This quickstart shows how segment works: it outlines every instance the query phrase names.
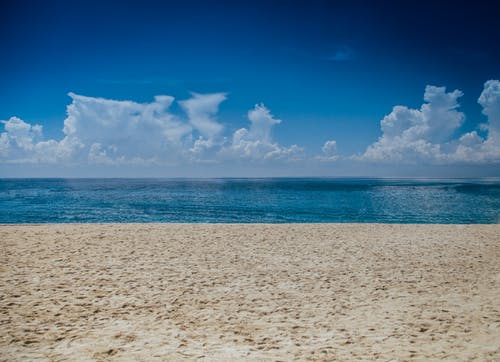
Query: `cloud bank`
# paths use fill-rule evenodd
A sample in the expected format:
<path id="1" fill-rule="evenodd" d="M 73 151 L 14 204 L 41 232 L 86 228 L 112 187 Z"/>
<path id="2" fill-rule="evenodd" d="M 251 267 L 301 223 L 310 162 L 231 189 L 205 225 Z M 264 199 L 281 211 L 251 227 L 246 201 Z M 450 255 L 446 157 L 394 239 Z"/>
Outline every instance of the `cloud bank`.
<path id="1" fill-rule="evenodd" d="M 341 155 L 342 142 L 330 139 L 317 148 L 318 154 L 307 155 L 304 148 L 296 144 L 282 145 L 273 138 L 274 128 L 286 122 L 274 116 L 264 104 L 257 104 L 247 112 L 248 126 L 230 133 L 218 119 L 219 109 L 227 97 L 227 93 L 193 94 L 189 99 L 177 101 L 181 111 L 174 113 L 171 109 L 176 100 L 172 96 L 164 95 L 157 96 L 149 103 L 89 97 L 70 93 L 71 103 L 67 106 L 62 139 L 44 139 L 42 125 L 28 123 L 15 116 L 2 122 L 4 130 L 0 135 L 0 164 L 8 165 L 31 164 L 67 166 L 92 165 L 148 165 L 159 166 L 237 162 L 247 164 L 263 164 L 301 162 L 303 166 L 315 162 L 323 167 L 332 167 L 339 162 L 402 165 L 495 165 L 500 163 L 500 80 L 488 80 L 478 100 L 486 121 L 470 132 L 459 133 L 466 117 L 460 110 L 459 101 L 464 94 L 459 90 L 447 91 L 446 87 L 426 86 L 422 105 L 417 110 L 398 104 L 380 122 L 381 136 L 360 154 Z"/>
<path id="2" fill-rule="evenodd" d="M 295 157 L 301 150 L 296 144 L 289 147 L 282 146 L 273 140 L 271 133 L 273 126 L 280 123 L 262 103 L 248 112 L 249 128 L 243 128 L 234 132 L 229 139 L 223 136 L 224 127 L 216 119 L 220 104 L 227 98 L 225 93 L 199 94 L 193 93 L 191 98 L 178 102 L 185 114 L 181 116 L 171 113 L 170 108 L 174 101 L 173 97 L 164 95 L 156 96 L 152 103 L 138 103 L 131 101 L 122 101 L 90 97 L 69 93 L 72 101 L 67 107 L 67 117 L 64 121 L 63 140 L 44 140 L 41 125 L 31 125 L 16 117 L 3 122 L 5 131 L 0 134 L 0 161 L 4 163 L 111 164 L 135 164 L 174 165 L 189 162 L 220 162 L 233 159 L 269 160 Z"/>

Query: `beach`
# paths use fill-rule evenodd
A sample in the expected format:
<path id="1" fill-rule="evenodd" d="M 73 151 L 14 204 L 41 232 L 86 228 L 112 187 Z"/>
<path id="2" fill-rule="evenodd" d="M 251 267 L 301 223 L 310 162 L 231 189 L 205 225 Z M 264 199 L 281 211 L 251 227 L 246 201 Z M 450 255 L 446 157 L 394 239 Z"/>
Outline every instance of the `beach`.
<path id="1" fill-rule="evenodd" d="M 438 360 L 438 359 L 500 361 L 500 225 L 300 224 L 44 224 L 40 225 L 0 225 L 0 360 L 195 360 Z"/>

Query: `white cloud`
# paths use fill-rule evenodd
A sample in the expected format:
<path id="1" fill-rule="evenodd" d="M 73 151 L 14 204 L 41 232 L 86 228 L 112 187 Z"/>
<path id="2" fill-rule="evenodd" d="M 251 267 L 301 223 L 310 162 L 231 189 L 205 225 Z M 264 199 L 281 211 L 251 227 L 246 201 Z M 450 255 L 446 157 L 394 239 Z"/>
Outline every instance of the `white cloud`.
<path id="1" fill-rule="evenodd" d="M 88 156 L 89 162 L 124 162 L 141 159 L 148 162 L 164 162 L 180 156 L 178 152 L 182 145 L 184 137 L 191 132 L 191 126 L 181 121 L 168 110 L 175 98 L 168 96 L 156 96 L 153 102 L 143 104 L 130 101 L 120 101 L 82 96 L 70 93 L 73 102 L 67 107 L 67 117 L 64 123 L 64 133 L 71 144 L 82 144 L 81 156 Z"/>
<path id="2" fill-rule="evenodd" d="M 462 159 L 473 162 L 500 162 L 500 81 L 496 80 L 489 80 L 484 84 L 484 88 L 477 102 L 483 107 L 482 113 L 487 116 L 488 122 L 480 125 L 480 129 L 488 132 L 487 137 L 484 139 L 479 136 L 476 131 L 470 132 L 463 135 L 459 140 L 459 144 L 455 153 L 450 158 L 457 160 Z"/>
<path id="3" fill-rule="evenodd" d="M 219 106 L 227 98 L 225 93 L 201 94 L 193 93 L 191 98 L 179 102 L 182 110 L 179 115 L 170 111 L 175 98 L 166 95 L 156 96 L 152 102 L 142 103 L 88 97 L 70 93 L 72 101 L 67 107 L 67 117 L 64 122 L 63 139 L 44 139 L 42 126 L 28 123 L 16 117 L 3 121 L 4 132 L 0 132 L 0 164 L 17 164 L 24 163 L 70 165 L 171 165 L 186 166 L 190 164 L 231 162 L 237 160 L 252 162 L 257 165 L 275 160 L 306 160 L 303 148 L 296 145 L 283 146 L 273 138 L 273 128 L 283 122 L 261 103 L 248 111 L 249 125 L 230 134 L 224 134 L 224 128 L 217 118 Z M 491 80 L 486 82 L 478 101 L 482 108 L 487 122 L 480 123 L 477 129 L 456 136 L 466 117 L 459 109 L 458 99 L 463 95 L 459 89 L 448 93 L 444 87 L 427 86 L 424 95 L 424 102 L 418 110 L 399 105 L 380 121 L 382 136 L 366 148 L 364 154 L 342 157 L 338 154 L 336 140 L 327 140 L 321 147 L 322 153 L 307 159 L 321 161 L 354 160 L 378 163 L 383 162 L 391 164 L 491 164 L 500 162 L 500 80 Z"/>
<path id="4" fill-rule="evenodd" d="M 463 95 L 462 91 L 456 90 L 447 94 L 445 87 L 426 86 L 424 97 L 425 103 L 421 106 L 420 110 L 414 109 L 410 109 L 404 106 L 395 106 L 392 112 L 381 121 L 381 127 L 383 134 L 382 138 L 391 139 L 400 138 L 408 142 L 423 140 L 434 143 L 438 143 L 447 140 L 452 133 L 461 126 L 465 118 L 464 114 L 456 110 L 459 106 L 457 99 Z"/>
<path id="5" fill-rule="evenodd" d="M 415 128 L 415 136 L 423 138 L 435 143 L 447 141 L 452 134 L 463 124 L 465 117 L 463 113 L 456 110 L 459 106 L 458 99 L 463 96 L 462 92 L 458 90 L 447 93 L 445 87 L 426 86 L 424 96 L 424 100 L 428 103 L 422 104 L 421 111 L 423 118 L 422 123 Z"/>
<path id="6" fill-rule="evenodd" d="M 336 152 L 337 148 L 336 141 L 334 140 L 329 140 L 325 142 L 325 143 L 322 147 L 322 149 L 323 153 L 327 156 L 333 156 Z"/>
<path id="7" fill-rule="evenodd" d="M 275 119 L 268 109 L 262 104 L 257 104 L 254 108 L 248 111 L 248 118 L 251 123 L 248 134 L 251 138 L 255 139 L 259 139 L 266 142 L 271 142 L 271 131 L 273 126 L 282 122 L 280 119 Z"/>
<path id="8" fill-rule="evenodd" d="M 324 154 L 315 157 L 315 159 L 319 160 L 320 161 L 335 161 L 340 159 L 339 155 L 337 153 L 337 142 L 334 140 L 327 140 L 323 145 L 321 149 L 323 153 Z"/>
<path id="9" fill-rule="evenodd" d="M 368 146 L 364 154 L 351 157 L 357 160 L 391 162 L 418 163 L 447 163 L 496 162 L 500 159 L 498 130 L 500 123 L 500 81 L 487 81 L 478 102 L 483 106 L 483 113 L 488 116 L 488 124 L 479 124 L 479 129 L 488 131 L 488 136 L 485 140 L 475 131 L 464 134 L 457 139 L 450 139 L 461 126 L 465 119 L 465 115 L 456 109 L 459 107 L 458 99 L 464 94 L 460 91 L 446 92 L 445 87 L 426 86 L 424 97 L 425 103 L 418 109 L 411 109 L 405 106 L 395 106 L 392 112 L 381 121 L 382 135 L 378 141 Z"/>
<path id="10" fill-rule="evenodd" d="M 2 121 L 3 124 L 6 131 L 4 139 L 5 143 L 12 146 L 12 149 L 25 150 L 33 150 L 33 143 L 36 139 L 40 137 L 42 130 L 42 126 L 38 125 L 31 125 L 27 123 L 16 117 L 12 117 L 7 121 Z"/>
<path id="11" fill-rule="evenodd" d="M 34 163 L 83 164 L 130 164 L 177 165 L 195 162 L 211 163 L 220 162 L 228 158 L 274 159 L 293 158 L 300 152 L 299 146 L 283 147 L 272 140 L 271 128 L 282 121 L 274 118 L 266 107 L 259 105 L 247 113 L 251 124 L 249 128 L 236 131 L 232 137 L 232 142 L 222 135 L 223 128 L 215 118 L 219 105 L 226 97 L 224 93 L 204 94 L 193 94 L 192 98 L 179 102 L 188 117 L 182 117 L 174 114 L 169 110 L 175 98 L 168 96 L 156 96 L 150 104 L 90 97 L 69 93 L 72 103 L 67 106 L 67 117 L 64 122 L 63 140 L 43 140 L 42 126 L 29 124 L 15 117 L 3 122 L 5 131 L 0 134 L 0 163 Z"/>
<path id="12" fill-rule="evenodd" d="M 4 125 L 5 131 L 0 136 L 0 158 L 9 163 L 16 163 L 37 162 L 39 161 L 44 162 L 51 161 L 55 155 L 51 151 L 55 146 L 53 141 L 42 142 L 42 126 L 38 125 L 31 125 L 16 117 L 12 117 L 6 121 L 1 121 Z"/>
<path id="13" fill-rule="evenodd" d="M 185 150 L 185 143 L 193 128 L 168 111 L 175 98 L 168 96 L 156 96 L 153 102 L 143 104 L 130 101 L 121 101 L 90 97 L 69 93 L 73 103 L 67 106 L 67 117 L 64 122 L 64 137 L 61 141 L 52 140 L 42 141 L 41 126 L 32 126 L 14 117 L 5 123 L 5 131 L 1 136 L 1 157 L 5 162 L 76 163 L 169 163 L 175 162 L 182 157 Z"/>
<path id="14" fill-rule="evenodd" d="M 476 131 L 472 131 L 463 135 L 459 138 L 459 144 L 463 146 L 470 147 L 475 147 L 483 142 L 483 139 L 478 135 Z"/>
<path id="15" fill-rule="evenodd" d="M 365 152 L 359 159 L 371 161 L 381 161 L 392 162 L 396 161 L 419 162 L 439 158 L 441 151 L 441 146 L 440 142 L 448 140 L 455 130 L 459 128 L 465 119 L 463 113 L 456 110 L 459 106 L 458 98 L 462 96 L 462 92 L 457 90 L 448 93 L 444 87 L 427 86 L 424 95 L 425 102 L 420 109 L 411 109 L 405 106 L 395 106 L 390 114 L 384 117 L 381 122 L 382 135 L 379 140 L 368 147 Z"/>
<path id="16" fill-rule="evenodd" d="M 189 123 L 203 136 L 208 139 L 216 138 L 223 130 L 223 126 L 215 120 L 215 115 L 217 114 L 220 103 L 224 101 L 227 98 L 225 93 L 202 94 L 192 93 L 192 98 L 178 102 L 188 115 Z"/>
<path id="17" fill-rule="evenodd" d="M 280 119 L 274 118 L 269 109 L 262 104 L 258 104 L 248 112 L 248 118 L 251 122 L 249 128 L 242 128 L 234 132 L 231 144 L 220 152 L 222 156 L 232 158 L 243 158 L 257 160 L 264 160 L 288 158 L 294 159 L 299 158 L 303 148 L 296 145 L 288 147 L 284 147 L 273 141 L 272 134 L 272 130 L 273 126 L 282 122 Z"/>
<path id="18" fill-rule="evenodd" d="M 500 132 L 500 81 L 496 80 L 489 80 L 484 84 L 484 88 L 477 102 L 483 107 L 483 112 L 488 118 L 488 123 L 490 131 Z"/>

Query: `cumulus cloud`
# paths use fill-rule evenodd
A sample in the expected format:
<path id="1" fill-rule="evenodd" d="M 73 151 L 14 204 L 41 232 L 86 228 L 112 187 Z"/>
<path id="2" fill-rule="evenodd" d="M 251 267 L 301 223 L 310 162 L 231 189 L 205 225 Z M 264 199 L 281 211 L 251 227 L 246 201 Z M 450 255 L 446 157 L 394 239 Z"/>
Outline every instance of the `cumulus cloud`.
<path id="1" fill-rule="evenodd" d="M 248 132 L 249 136 L 255 139 L 259 139 L 263 141 L 270 142 L 271 140 L 271 131 L 273 126 L 282 122 L 283 121 L 279 119 L 275 119 L 268 109 L 262 104 L 257 104 L 254 108 L 248 111 L 248 118 L 251 123 L 250 128 Z"/>
<path id="2" fill-rule="evenodd" d="M 447 92 L 445 87 L 426 86 L 424 97 L 425 102 L 420 109 L 411 109 L 405 106 L 395 106 L 390 114 L 384 117 L 381 122 L 382 135 L 378 141 L 368 147 L 360 159 L 375 161 L 420 161 L 438 158 L 441 151 L 441 143 L 449 140 L 450 136 L 461 126 L 465 119 L 464 114 L 456 109 L 459 107 L 458 98 L 464 94 L 458 90 Z"/>
<path id="3" fill-rule="evenodd" d="M 327 140 L 323 145 L 321 149 L 323 153 L 324 154 L 314 157 L 318 160 L 323 161 L 335 161 L 339 159 L 340 158 L 338 154 L 337 153 L 337 142 L 334 140 Z"/>
<path id="4" fill-rule="evenodd" d="M 170 111 L 174 98 L 166 95 L 156 96 L 150 104 L 90 97 L 69 93 L 72 101 L 67 107 L 67 117 L 64 122 L 63 132 L 65 136 L 60 140 L 44 140 L 41 125 L 31 125 L 16 117 L 3 121 L 5 132 L 0 133 L 0 162 L 9 163 L 111 164 L 179 164 L 189 162 L 218 162 L 228 158 L 237 158 L 242 157 L 267 159 L 293 157 L 299 150 L 298 146 L 282 147 L 272 140 L 271 128 L 282 121 L 273 117 L 268 109 L 261 104 L 247 113 L 251 124 L 249 128 L 236 131 L 231 137 L 232 141 L 222 135 L 223 127 L 216 119 L 219 105 L 226 97 L 225 93 L 203 94 L 194 93 L 190 99 L 178 102 L 186 114 L 185 118 Z"/>
<path id="5" fill-rule="evenodd" d="M 120 101 L 82 96 L 71 93 L 72 102 L 67 108 L 67 117 L 64 123 L 63 131 L 71 145 L 80 145 L 81 150 L 76 156 L 87 157 L 90 162 L 137 162 L 142 160 L 146 162 L 164 162 L 180 156 L 178 151 L 182 148 L 184 137 L 191 132 L 191 126 L 181 121 L 168 110 L 175 98 L 168 96 L 156 96 L 152 103 L 138 103 L 131 101 Z"/>
<path id="6" fill-rule="evenodd" d="M 489 80 L 484 84 L 484 88 L 477 102 L 483 107 L 482 113 L 487 116 L 488 122 L 480 125 L 480 129 L 488 132 L 486 138 L 481 138 L 475 131 L 464 134 L 459 140 L 456 152 L 450 157 L 458 160 L 463 159 L 475 162 L 500 162 L 500 81 L 496 80 Z"/>
<path id="7" fill-rule="evenodd" d="M 330 141 L 326 141 L 322 148 L 323 153 L 327 156 L 333 156 L 336 152 L 336 148 L 337 148 L 335 140 L 328 140 Z"/>
<path id="8" fill-rule="evenodd" d="M 483 112 L 488 118 L 489 129 L 496 132 L 500 132 L 500 81 L 496 80 L 490 80 L 485 83 L 484 88 L 477 102 L 483 107 Z"/>
<path id="9" fill-rule="evenodd" d="M 242 128 L 234 132 L 230 146 L 225 148 L 220 152 L 224 156 L 234 158 L 243 158 L 257 160 L 263 160 L 289 158 L 299 158 L 303 148 L 296 145 L 288 147 L 283 147 L 273 140 L 272 135 L 272 127 L 282 122 L 280 119 L 274 118 L 269 109 L 262 104 L 258 104 L 248 112 L 248 118 L 250 122 L 249 128 Z"/>
<path id="10" fill-rule="evenodd" d="M 156 96 L 151 103 L 139 103 L 131 101 L 122 101 L 90 97 L 69 93 L 72 101 L 67 107 L 63 130 L 64 138 L 59 141 L 53 140 L 43 141 L 41 126 L 32 126 L 14 117 L 5 123 L 5 131 L 1 135 L 1 156 L 4 162 L 40 162 L 96 163 L 175 163 L 188 153 L 188 145 L 193 127 L 168 111 L 175 98 L 168 96 Z"/>
<path id="11" fill-rule="evenodd" d="M 0 134 L 0 160 L 9 163 L 25 163 L 48 162 L 53 162 L 61 158 L 66 156 L 64 149 L 66 143 L 60 143 L 53 140 L 43 141 L 42 125 L 31 125 L 16 117 L 12 117 L 6 121 L 0 121 L 4 124 L 5 132 Z"/>
<path id="12" fill-rule="evenodd" d="M 368 146 L 364 154 L 360 156 L 354 156 L 353 159 L 368 161 L 401 162 L 418 163 L 418 162 L 437 163 L 475 162 L 498 161 L 499 153 L 498 135 L 500 108 L 500 81 L 487 81 L 478 102 L 483 106 L 483 113 L 488 116 L 488 123 L 480 125 L 481 130 L 488 129 L 488 136 L 485 140 L 475 131 L 464 134 L 457 139 L 451 138 L 462 125 L 466 116 L 458 110 L 459 106 L 458 99 L 464 94 L 460 91 L 447 92 L 445 87 L 426 86 L 424 97 L 425 102 L 420 109 L 411 109 L 405 106 L 395 106 L 390 114 L 384 117 L 381 122 L 382 136 L 374 143 Z"/>
<path id="13" fill-rule="evenodd" d="M 219 106 L 227 97 L 225 93 L 202 94 L 192 93 L 192 98 L 178 102 L 188 115 L 189 123 L 203 136 L 208 139 L 214 138 L 222 132 L 223 126 L 215 120 L 215 116 L 218 112 Z"/>
<path id="14" fill-rule="evenodd" d="M 16 117 L 12 117 L 6 121 L 2 121 L 6 132 L 2 133 L 0 149 L 4 155 L 8 152 L 27 151 L 33 150 L 35 140 L 41 136 L 42 130 L 42 126 L 38 125 L 31 125 Z"/>
<path id="15" fill-rule="evenodd" d="M 69 93 L 72 101 L 67 107 L 62 139 L 44 139 L 42 125 L 28 123 L 15 116 L 1 122 L 5 130 L 0 133 L 0 164 L 28 163 L 69 165 L 95 164 L 114 165 L 126 164 L 145 165 L 184 165 L 190 163 L 218 163 L 237 160 L 256 162 L 266 162 L 274 160 L 305 160 L 304 149 L 294 144 L 290 146 L 283 146 L 273 138 L 273 129 L 282 123 L 264 104 L 258 104 L 247 112 L 249 125 L 230 134 L 224 133 L 225 129 L 217 119 L 220 104 L 227 98 L 226 93 L 198 94 L 194 92 L 190 98 L 178 102 L 181 110 L 174 113 L 171 109 L 175 99 L 166 95 L 156 96 L 152 102 L 140 103 L 129 101 L 90 97 Z M 478 125 L 477 129 L 461 134 L 457 134 L 466 117 L 459 109 L 459 100 L 464 94 L 459 90 L 447 91 L 445 87 L 426 86 L 422 104 L 417 110 L 399 104 L 380 121 L 381 135 L 377 141 L 367 147 L 364 153 L 350 156 L 340 156 L 337 151 L 337 141 L 328 139 L 321 147 L 322 153 L 308 158 L 321 161 L 354 160 L 377 163 L 442 164 L 467 163 L 471 164 L 500 163 L 500 80 L 486 81 L 478 102 L 482 107 L 486 121 Z"/>

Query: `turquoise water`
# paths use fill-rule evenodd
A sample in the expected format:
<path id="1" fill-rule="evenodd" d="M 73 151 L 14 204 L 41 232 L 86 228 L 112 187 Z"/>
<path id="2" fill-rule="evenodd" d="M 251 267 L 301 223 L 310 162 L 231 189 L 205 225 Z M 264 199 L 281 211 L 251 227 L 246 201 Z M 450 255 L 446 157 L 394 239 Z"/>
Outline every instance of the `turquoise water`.
<path id="1" fill-rule="evenodd" d="M 368 222 L 391 223 L 498 223 L 500 219 L 500 180 L 417 180 L 373 179 L 302 179 L 280 178 L 276 179 L 52 179 L 0 179 L 0 223 L 167 222 L 251 223 Z"/>

